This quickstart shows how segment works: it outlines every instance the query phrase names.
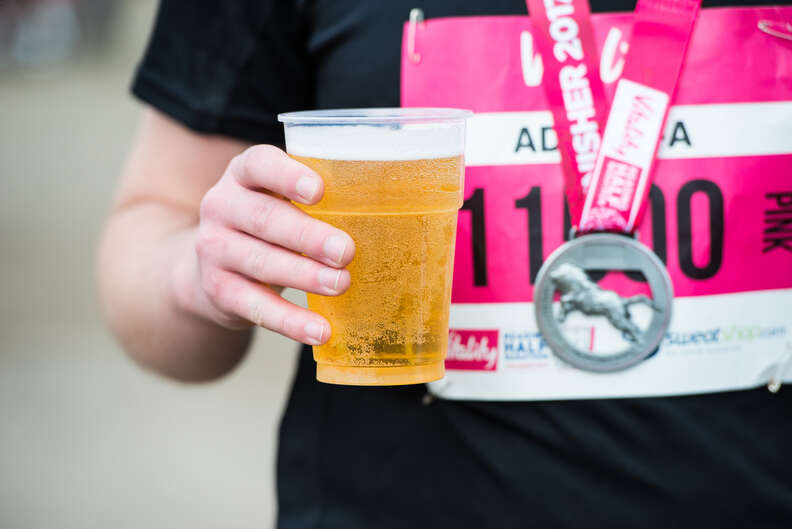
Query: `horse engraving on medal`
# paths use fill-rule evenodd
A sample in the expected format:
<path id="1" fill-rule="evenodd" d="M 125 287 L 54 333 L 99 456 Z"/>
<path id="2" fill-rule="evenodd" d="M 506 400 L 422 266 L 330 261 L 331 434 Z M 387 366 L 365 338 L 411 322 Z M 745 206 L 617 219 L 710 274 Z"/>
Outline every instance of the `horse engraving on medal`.
<path id="1" fill-rule="evenodd" d="M 565 321 L 569 313 L 577 310 L 588 316 L 603 316 L 631 342 L 640 342 L 643 332 L 632 320 L 632 316 L 629 310 L 629 306 L 635 304 L 646 304 L 655 311 L 660 310 L 649 297 L 642 294 L 624 298 L 614 291 L 602 289 L 588 277 L 587 273 L 581 268 L 569 263 L 563 263 L 555 270 L 549 276 L 556 289 L 561 293 L 560 302 L 560 313 L 556 316 L 556 320 L 559 324 Z"/>
<path id="2" fill-rule="evenodd" d="M 650 356 L 657 350 L 664 337 L 670 321 L 673 291 L 670 279 L 664 265 L 654 253 L 638 241 L 622 235 L 602 233 L 582 236 L 563 245 L 550 255 L 541 267 L 535 283 L 534 298 L 537 325 L 544 339 L 556 355 L 570 365 L 587 371 L 608 372 L 623 370 L 636 365 Z M 591 332 L 591 342 L 585 348 L 571 341 L 562 326 L 573 312 L 580 312 L 584 318 L 601 317 L 608 321 L 599 323 L 595 320 L 585 324 L 593 329 L 598 325 L 610 325 L 621 334 L 622 340 L 610 343 L 612 347 L 622 348 L 598 353 L 594 343 L 595 332 Z M 630 271 L 641 272 L 651 291 L 651 297 L 641 294 L 625 297 L 613 290 L 604 289 L 589 277 L 587 270 Z M 649 308 L 648 323 L 643 330 L 636 322 L 631 307 L 643 305 Z M 560 300 L 555 302 L 557 292 Z"/>

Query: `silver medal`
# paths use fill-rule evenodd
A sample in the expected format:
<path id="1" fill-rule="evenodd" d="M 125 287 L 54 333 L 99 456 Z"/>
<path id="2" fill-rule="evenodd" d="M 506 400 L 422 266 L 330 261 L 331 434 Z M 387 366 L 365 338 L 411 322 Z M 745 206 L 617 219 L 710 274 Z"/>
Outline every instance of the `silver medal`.
<path id="1" fill-rule="evenodd" d="M 582 236 L 563 245 L 550 255 L 539 271 L 535 285 L 534 297 L 538 327 L 547 343 L 560 358 L 575 367 L 588 371 L 605 372 L 623 370 L 640 362 L 652 354 L 663 340 L 670 321 L 673 293 L 671 281 L 664 265 L 650 249 L 630 237 L 615 234 L 601 233 Z M 588 316 L 602 316 L 622 336 L 627 348 L 607 354 L 598 354 L 575 345 L 566 336 L 561 326 L 569 314 L 576 311 Z M 642 271 L 651 290 L 652 298 L 642 295 L 624 298 L 614 291 L 600 288 L 586 273 L 592 270 L 627 271 Z M 651 308 L 651 316 L 648 327 L 642 330 L 632 319 L 630 306 L 644 304 Z M 560 292 L 560 304 L 554 304 L 555 292 Z"/>

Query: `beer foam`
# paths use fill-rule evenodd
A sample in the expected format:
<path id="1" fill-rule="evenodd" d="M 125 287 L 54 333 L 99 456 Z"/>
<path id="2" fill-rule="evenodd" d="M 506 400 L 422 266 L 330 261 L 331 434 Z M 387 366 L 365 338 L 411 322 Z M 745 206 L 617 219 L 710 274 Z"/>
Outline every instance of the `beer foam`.
<path id="1" fill-rule="evenodd" d="M 336 160 L 359 161 L 402 161 L 435 158 L 455 157 L 463 154 L 465 145 L 464 128 L 461 124 L 455 123 L 446 125 L 430 124 L 403 124 L 395 128 L 390 126 L 354 125 L 302 125 L 286 126 L 285 133 L 287 150 L 289 154 L 306 157 Z"/>

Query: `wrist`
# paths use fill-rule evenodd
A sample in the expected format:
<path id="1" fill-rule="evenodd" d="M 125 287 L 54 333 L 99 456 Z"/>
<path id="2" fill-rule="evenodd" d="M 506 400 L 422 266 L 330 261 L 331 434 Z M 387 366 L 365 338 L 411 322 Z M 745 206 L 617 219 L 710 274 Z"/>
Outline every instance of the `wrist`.
<path id="1" fill-rule="evenodd" d="M 195 249 L 196 229 L 192 228 L 185 232 L 175 235 L 173 244 L 166 245 L 171 248 L 169 263 L 170 268 L 169 293 L 170 303 L 175 311 L 222 328 L 227 331 L 240 331 L 249 330 L 251 323 L 234 317 L 230 317 L 219 311 L 210 300 L 202 286 L 199 258 Z"/>
<path id="2" fill-rule="evenodd" d="M 196 230 L 193 228 L 185 232 L 174 235 L 173 245 L 167 245 L 172 247 L 170 254 L 169 295 L 170 304 L 179 312 L 204 318 L 208 316 L 201 310 L 199 270 L 198 260 L 194 247 L 194 238 Z"/>

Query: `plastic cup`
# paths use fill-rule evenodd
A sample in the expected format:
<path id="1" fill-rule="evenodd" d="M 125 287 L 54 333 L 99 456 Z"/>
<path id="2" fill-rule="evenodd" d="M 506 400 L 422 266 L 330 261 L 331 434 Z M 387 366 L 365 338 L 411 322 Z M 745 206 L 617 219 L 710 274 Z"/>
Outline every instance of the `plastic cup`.
<path id="1" fill-rule="evenodd" d="M 350 385 L 394 385 L 422 383 L 442 378 L 448 342 L 448 326 L 457 215 L 463 199 L 465 121 L 471 112 L 454 109 L 395 108 L 391 109 L 361 109 L 297 112 L 278 115 L 284 124 L 287 153 L 316 171 L 324 179 L 325 191 L 322 200 L 314 206 L 296 205 L 312 216 L 346 231 L 355 241 L 356 254 L 348 269 L 351 275 L 351 287 L 340 297 L 307 294 L 308 308 L 327 318 L 332 328 L 328 343 L 313 348 L 318 381 Z"/>

